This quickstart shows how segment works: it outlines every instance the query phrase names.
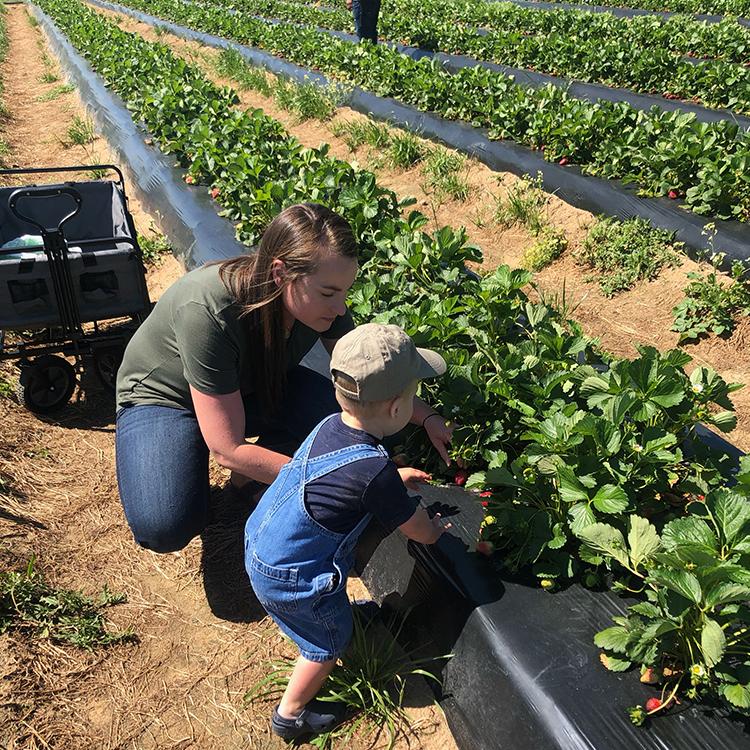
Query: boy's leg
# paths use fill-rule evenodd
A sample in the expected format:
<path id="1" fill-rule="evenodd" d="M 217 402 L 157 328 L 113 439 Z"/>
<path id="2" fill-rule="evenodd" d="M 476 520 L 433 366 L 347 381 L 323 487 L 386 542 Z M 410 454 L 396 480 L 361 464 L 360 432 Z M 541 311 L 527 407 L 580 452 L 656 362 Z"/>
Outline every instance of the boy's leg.
<path id="1" fill-rule="evenodd" d="M 336 659 L 320 662 L 314 662 L 300 656 L 297 661 L 287 687 L 277 710 L 282 718 L 291 719 L 296 718 L 307 704 L 317 695 L 326 679 L 333 669 L 336 663 Z"/>

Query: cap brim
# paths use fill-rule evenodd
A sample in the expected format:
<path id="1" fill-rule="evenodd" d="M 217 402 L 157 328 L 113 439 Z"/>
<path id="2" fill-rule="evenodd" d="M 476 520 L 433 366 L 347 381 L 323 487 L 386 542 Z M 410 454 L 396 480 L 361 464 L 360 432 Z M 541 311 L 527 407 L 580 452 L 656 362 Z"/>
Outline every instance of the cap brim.
<path id="1" fill-rule="evenodd" d="M 421 358 L 420 369 L 417 375 L 419 379 L 443 375 L 446 371 L 447 367 L 446 363 L 442 356 L 432 350 L 421 348 L 415 349 Z"/>

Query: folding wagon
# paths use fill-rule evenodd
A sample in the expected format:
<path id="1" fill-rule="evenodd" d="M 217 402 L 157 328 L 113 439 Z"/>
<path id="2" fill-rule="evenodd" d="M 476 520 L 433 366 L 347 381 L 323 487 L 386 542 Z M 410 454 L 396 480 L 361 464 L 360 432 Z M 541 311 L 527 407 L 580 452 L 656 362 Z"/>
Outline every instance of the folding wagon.
<path id="1" fill-rule="evenodd" d="M 133 221 L 128 209 L 122 172 L 113 164 L 54 168 L 4 169 L 0 176 L 18 176 L 78 172 L 115 173 L 117 178 L 0 188 L 0 359 L 18 361 L 23 401 L 33 413 L 48 413 L 63 407 L 71 397 L 85 364 L 92 362 L 105 387 L 114 389 L 116 374 L 127 341 L 152 308 L 145 281 L 145 271 Z"/>

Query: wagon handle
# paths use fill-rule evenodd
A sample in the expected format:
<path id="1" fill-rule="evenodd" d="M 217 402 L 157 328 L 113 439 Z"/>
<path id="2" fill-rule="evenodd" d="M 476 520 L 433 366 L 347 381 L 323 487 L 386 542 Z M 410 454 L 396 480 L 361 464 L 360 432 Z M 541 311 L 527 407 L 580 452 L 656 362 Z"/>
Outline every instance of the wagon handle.
<path id="1" fill-rule="evenodd" d="M 60 231 L 65 223 L 79 213 L 82 201 L 80 193 L 72 187 L 64 186 L 62 187 L 26 187 L 15 190 L 8 199 L 8 204 L 11 211 L 15 216 L 39 228 L 43 235 Z M 23 198 L 42 198 L 57 197 L 64 194 L 70 196 L 75 202 L 75 207 L 59 221 L 56 227 L 45 227 L 32 218 L 22 213 L 17 206 L 18 201 Z"/>

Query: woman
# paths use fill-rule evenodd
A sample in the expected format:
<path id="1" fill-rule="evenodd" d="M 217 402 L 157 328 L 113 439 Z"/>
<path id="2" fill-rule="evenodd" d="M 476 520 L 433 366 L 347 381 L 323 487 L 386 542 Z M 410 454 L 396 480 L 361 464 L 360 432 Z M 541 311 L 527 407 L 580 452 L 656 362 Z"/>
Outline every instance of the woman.
<path id="1" fill-rule="evenodd" d="M 356 241 L 346 220 L 318 204 L 301 204 L 286 208 L 268 225 L 256 253 L 208 265 L 186 274 L 165 292 L 127 347 L 117 382 L 116 462 L 120 496 L 128 523 L 138 544 L 159 553 L 179 550 L 204 529 L 209 517 L 208 453 L 232 472 L 232 484 L 238 489 L 251 480 L 269 485 L 299 443 L 321 419 L 339 409 L 330 380 L 298 364 L 319 338 L 330 354 L 337 339 L 354 327 L 344 301 L 358 271 Z M 452 431 L 435 411 L 416 398 L 412 423 L 422 425 L 444 460 L 448 461 L 447 447 Z M 245 439 L 258 436 L 253 444 Z"/>

